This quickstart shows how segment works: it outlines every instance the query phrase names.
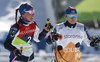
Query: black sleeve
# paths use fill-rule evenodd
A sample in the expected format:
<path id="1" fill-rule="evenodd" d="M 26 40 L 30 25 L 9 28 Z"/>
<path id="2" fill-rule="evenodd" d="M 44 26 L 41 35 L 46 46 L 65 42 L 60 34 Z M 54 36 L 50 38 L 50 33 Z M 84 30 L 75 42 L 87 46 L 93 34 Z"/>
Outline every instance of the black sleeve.
<path id="1" fill-rule="evenodd" d="M 15 47 L 10 43 L 12 42 L 8 40 L 13 40 L 11 39 L 8 37 L 7 37 L 4 43 L 5 50 L 6 49 L 10 51 L 13 51 L 17 48 Z"/>
<path id="2" fill-rule="evenodd" d="M 44 39 L 46 35 L 48 32 L 48 30 L 47 32 L 44 28 L 43 30 L 39 35 L 38 39 L 40 40 Z"/>
<path id="3" fill-rule="evenodd" d="M 49 35 L 46 41 L 47 44 L 52 44 L 52 42 L 50 37 Z"/>
<path id="4" fill-rule="evenodd" d="M 5 50 L 6 49 L 10 51 L 12 51 L 16 49 L 16 47 L 15 47 L 11 44 L 13 39 L 14 39 L 15 36 L 19 29 L 18 25 L 14 24 L 10 29 L 10 30 L 4 43 Z"/>

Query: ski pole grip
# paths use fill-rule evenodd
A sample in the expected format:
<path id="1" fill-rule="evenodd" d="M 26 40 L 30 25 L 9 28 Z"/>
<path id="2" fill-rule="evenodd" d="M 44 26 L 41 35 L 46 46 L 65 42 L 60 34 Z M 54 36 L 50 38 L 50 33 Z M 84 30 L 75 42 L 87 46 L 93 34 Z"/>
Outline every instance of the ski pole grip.
<path id="1" fill-rule="evenodd" d="M 22 54 L 22 51 L 23 47 L 20 47 L 21 50 L 20 50 Z"/>
<path id="2" fill-rule="evenodd" d="M 49 22 L 50 18 L 47 18 L 47 25 Z"/>
<path id="3" fill-rule="evenodd" d="M 15 56 L 12 61 L 13 62 L 14 62 L 14 60 L 18 57 L 16 56 Z M 20 47 L 20 52 L 22 53 L 22 51 L 21 51 L 23 48 L 24 47 Z"/>

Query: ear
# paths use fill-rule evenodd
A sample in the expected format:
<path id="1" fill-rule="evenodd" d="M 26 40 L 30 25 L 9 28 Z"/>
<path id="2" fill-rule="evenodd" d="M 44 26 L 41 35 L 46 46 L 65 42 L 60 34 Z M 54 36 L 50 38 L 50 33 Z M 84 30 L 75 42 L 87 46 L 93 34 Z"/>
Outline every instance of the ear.
<path id="1" fill-rule="evenodd" d="M 24 14 L 23 13 L 21 17 L 24 18 Z"/>
<path id="2" fill-rule="evenodd" d="M 68 17 L 66 14 L 66 19 Z"/>

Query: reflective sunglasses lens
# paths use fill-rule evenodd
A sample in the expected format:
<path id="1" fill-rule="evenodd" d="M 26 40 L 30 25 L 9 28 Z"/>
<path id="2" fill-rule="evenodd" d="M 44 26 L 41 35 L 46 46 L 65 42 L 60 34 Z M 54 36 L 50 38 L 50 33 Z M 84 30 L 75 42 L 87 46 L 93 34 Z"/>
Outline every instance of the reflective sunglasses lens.
<path id="1" fill-rule="evenodd" d="M 29 13 L 32 14 L 36 11 L 33 10 L 30 10 Z"/>
<path id="2" fill-rule="evenodd" d="M 35 10 L 30 10 L 28 11 L 24 11 L 27 12 L 30 14 L 34 14 L 35 12 Z"/>
<path id="3" fill-rule="evenodd" d="M 33 11 L 31 10 L 28 12 L 31 14 L 33 14 Z"/>
<path id="4" fill-rule="evenodd" d="M 72 18 L 74 16 L 72 15 L 68 15 L 69 18 Z"/>
<path id="5" fill-rule="evenodd" d="M 77 16 L 77 14 L 73 15 L 68 15 L 69 18 L 73 18 L 72 17 L 76 18 Z"/>
<path id="6" fill-rule="evenodd" d="M 75 14 L 74 17 L 75 19 L 77 16 L 77 14 Z"/>

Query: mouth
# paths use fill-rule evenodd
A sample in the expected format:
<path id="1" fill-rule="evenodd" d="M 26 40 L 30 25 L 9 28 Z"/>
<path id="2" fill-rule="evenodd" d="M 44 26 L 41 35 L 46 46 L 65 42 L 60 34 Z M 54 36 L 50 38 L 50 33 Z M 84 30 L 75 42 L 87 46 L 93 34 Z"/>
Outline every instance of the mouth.
<path id="1" fill-rule="evenodd" d="M 33 18 L 34 17 L 30 18 L 33 19 Z"/>

